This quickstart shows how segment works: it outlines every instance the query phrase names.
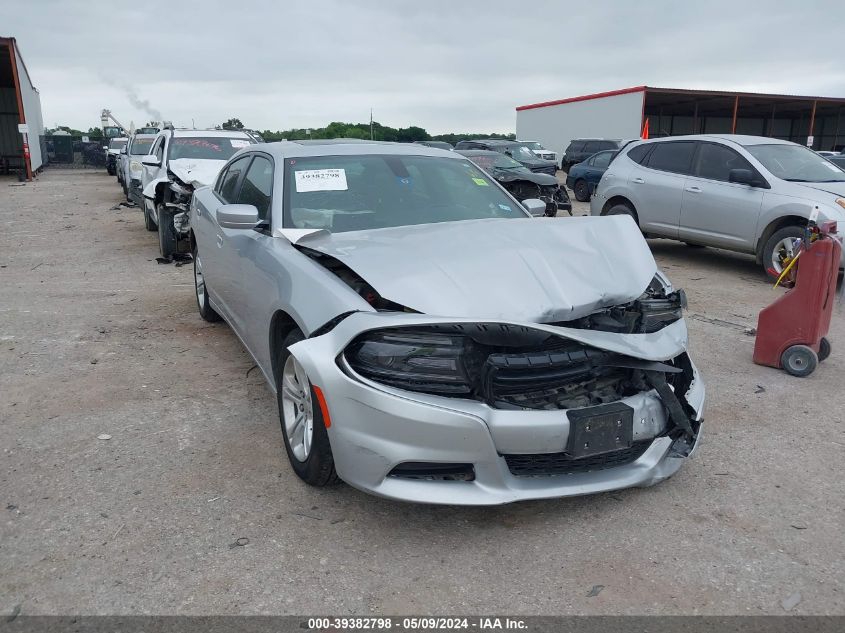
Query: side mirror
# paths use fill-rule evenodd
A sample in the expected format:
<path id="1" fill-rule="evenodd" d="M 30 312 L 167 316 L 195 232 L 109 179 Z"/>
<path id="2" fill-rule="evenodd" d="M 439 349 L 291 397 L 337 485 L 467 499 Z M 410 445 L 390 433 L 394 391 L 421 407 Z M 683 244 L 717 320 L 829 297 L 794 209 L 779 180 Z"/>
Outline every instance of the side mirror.
<path id="1" fill-rule="evenodd" d="M 531 216 L 540 217 L 545 216 L 546 210 L 546 203 L 539 199 L 525 199 L 521 203 Z"/>
<path id="2" fill-rule="evenodd" d="M 158 167 L 162 164 L 157 157 L 153 154 L 144 155 L 141 159 L 141 163 L 146 166 L 154 167 Z"/>
<path id="3" fill-rule="evenodd" d="M 253 205 L 241 204 L 227 204 L 218 208 L 216 212 L 216 219 L 218 224 L 221 228 L 236 229 L 252 229 L 259 222 L 259 216 L 257 208 Z"/>
<path id="4" fill-rule="evenodd" d="M 729 173 L 729 182 L 748 185 L 752 185 L 754 179 L 754 175 L 752 171 L 748 169 L 731 169 Z"/>

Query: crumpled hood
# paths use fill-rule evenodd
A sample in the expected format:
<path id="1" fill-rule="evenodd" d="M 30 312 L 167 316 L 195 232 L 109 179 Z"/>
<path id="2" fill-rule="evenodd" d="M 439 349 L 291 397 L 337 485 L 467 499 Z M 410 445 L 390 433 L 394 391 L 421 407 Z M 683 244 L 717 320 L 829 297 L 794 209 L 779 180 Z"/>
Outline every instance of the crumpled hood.
<path id="1" fill-rule="evenodd" d="M 183 158 L 169 161 L 168 168 L 175 176 L 184 183 L 192 185 L 196 188 L 202 186 L 208 185 L 213 182 L 223 166 L 226 164 L 226 160 L 194 159 Z"/>
<path id="2" fill-rule="evenodd" d="M 426 314 L 453 317 L 502 319 L 526 322 L 546 323 L 576 319 L 600 309 L 634 300 L 644 292 L 657 270 L 652 254 L 632 218 L 625 216 L 604 217 L 495 219 L 443 223 L 331 234 L 323 232 L 302 239 L 297 243 L 340 260 L 375 288 L 382 297 Z"/>
<path id="3" fill-rule="evenodd" d="M 559 184 L 556 177 L 549 174 L 537 173 L 532 172 L 526 168 L 522 170 L 517 170 L 493 169 L 491 173 L 499 182 L 512 182 L 522 180 L 531 182 L 542 186 L 555 185 Z"/>

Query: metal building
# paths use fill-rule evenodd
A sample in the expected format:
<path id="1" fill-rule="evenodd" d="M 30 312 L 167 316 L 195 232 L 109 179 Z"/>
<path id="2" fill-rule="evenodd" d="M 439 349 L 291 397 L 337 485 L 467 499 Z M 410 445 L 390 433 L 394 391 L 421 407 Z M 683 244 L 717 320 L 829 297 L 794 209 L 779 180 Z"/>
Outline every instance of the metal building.
<path id="1" fill-rule="evenodd" d="M 33 86 L 30 76 L 19 51 L 15 37 L 0 37 L 0 173 L 18 172 L 25 174 L 31 180 L 32 173 L 42 168 L 46 152 L 44 144 L 44 132 L 39 91 Z"/>
<path id="2" fill-rule="evenodd" d="M 805 144 L 817 150 L 841 150 L 845 145 L 844 98 L 802 96 L 721 91 L 693 90 L 640 86 L 631 88 L 516 107 L 516 138 L 538 141 L 561 156 L 572 138 L 595 138 L 628 139 L 640 137 L 647 120 L 650 137 L 708 133 L 731 133 L 769 136 Z"/>

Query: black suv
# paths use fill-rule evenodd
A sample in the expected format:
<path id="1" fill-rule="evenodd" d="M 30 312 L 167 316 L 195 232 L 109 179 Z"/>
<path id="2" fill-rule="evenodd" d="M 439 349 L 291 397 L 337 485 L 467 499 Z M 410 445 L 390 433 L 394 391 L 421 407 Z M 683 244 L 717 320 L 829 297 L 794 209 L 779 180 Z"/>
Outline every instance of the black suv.
<path id="1" fill-rule="evenodd" d="M 561 161 L 561 169 L 567 173 L 570 167 L 583 161 L 600 151 L 609 150 L 617 150 L 623 147 L 628 141 L 617 139 L 596 139 L 585 138 L 581 139 L 573 139 L 565 151 Z"/>
<path id="2" fill-rule="evenodd" d="M 521 142 L 496 139 L 479 139 L 458 142 L 455 147 L 456 150 L 484 150 L 495 151 L 506 155 L 517 161 L 534 173 L 543 173 L 555 176 L 557 171 L 557 166 L 555 162 L 539 158 L 534 152 Z"/>

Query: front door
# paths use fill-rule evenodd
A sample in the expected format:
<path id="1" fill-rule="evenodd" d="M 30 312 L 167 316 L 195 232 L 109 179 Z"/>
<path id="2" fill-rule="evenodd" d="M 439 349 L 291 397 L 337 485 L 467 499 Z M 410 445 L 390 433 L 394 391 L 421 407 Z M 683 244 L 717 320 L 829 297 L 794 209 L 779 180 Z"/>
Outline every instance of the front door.
<path id="1" fill-rule="evenodd" d="M 680 239 L 694 243 L 754 253 L 756 229 L 765 189 L 744 184 L 728 182 L 731 169 L 745 169 L 757 173 L 749 162 L 733 149 L 717 143 L 700 142 L 694 159 L 692 174 L 687 178 L 684 189 L 679 234 Z"/>

